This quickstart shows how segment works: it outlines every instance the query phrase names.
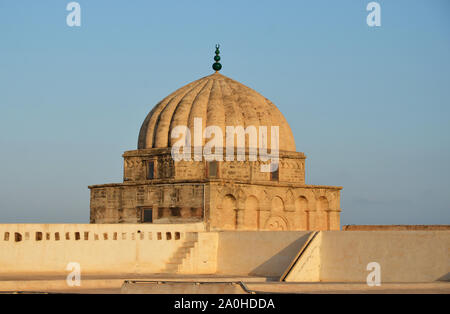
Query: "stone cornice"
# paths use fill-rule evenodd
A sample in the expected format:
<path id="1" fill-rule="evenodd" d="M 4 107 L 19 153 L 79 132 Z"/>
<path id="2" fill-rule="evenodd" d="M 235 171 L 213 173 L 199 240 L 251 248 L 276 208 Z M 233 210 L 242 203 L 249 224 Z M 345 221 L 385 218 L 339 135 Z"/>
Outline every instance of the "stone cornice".
<path id="1" fill-rule="evenodd" d="M 308 189 L 320 189 L 337 190 L 341 190 L 344 188 L 340 186 L 312 185 L 307 185 L 285 182 L 280 182 L 276 183 L 272 182 L 255 182 L 231 180 L 218 179 L 198 180 L 185 180 L 163 179 L 159 180 L 155 179 L 150 181 L 139 181 L 119 183 L 113 183 L 97 185 L 92 185 L 88 186 L 89 189 L 98 188 L 117 187 L 140 186 L 151 186 L 166 185 L 199 184 L 223 184 L 246 185 L 271 186 L 278 187 L 303 188 Z"/>
<path id="2" fill-rule="evenodd" d="M 126 151 L 123 153 L 122 157 L 126 158 L 127 157 L 145 157 L 162 156 L 171 154 L 171 148 L 152 148 L 150 149 L 142 149 Z M 287 158 L 306 159 L 306 155 L 302 152 L 286 151 L 279 150 L 279 157 L 283 158 Z M 225 162 L 226 152 L 226 148 L 223 149 L 224 162 Z M 247 147 L 244 154 L 248 157 L 249 150 Z M 234 151 L 234 155 L 237 156 L 237 150 L 235 147 Z M 194 151 L 194 147 L 191 147 L 192 155 Z M 270 159 L 270 154 L 268 156 Z M 245 159 L 248 161 L 248 158 Z M 258 155 L 259 157 L 259 150 Z M 204 162 L 204 157 L 203 160 Z"/>

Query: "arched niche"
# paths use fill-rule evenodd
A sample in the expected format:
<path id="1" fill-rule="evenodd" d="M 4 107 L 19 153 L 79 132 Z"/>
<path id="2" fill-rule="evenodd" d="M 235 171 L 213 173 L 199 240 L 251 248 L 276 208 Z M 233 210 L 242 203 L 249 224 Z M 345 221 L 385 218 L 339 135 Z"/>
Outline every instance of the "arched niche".
<path id="1" fill-rule="evenodd" d="M 237 226 L 237 203 L 236 199 L 233 195 L 229 194 L 228 194 L 223 198 L 222 205 L 222 209 L 220 215 L 220 223 L 222 227 L 222 229 L 227 230 L 235 230 Z"/>
<path id="2" fill-rule="evenodd" d="M 260 229 L 259 205 L 259 201 L 258 200 L 255 196 L 252 195 L 248 197 L 247 198 L 245 202 L 244 220 L 244 224 L 243 229 L 252 230 L 256 230 Z"/>
<path id="3" fill-rule="evenodd" d="M 317 203 L 317 210 L 320 211 L 325 211 L 329 210 L 329 203 L 326 197 L 324 196 L 322 196 L 318 198 Z"/>
<path id="4" fill-rule="evenodd" d="M 316 219 L 316 224 L 319 226 L 320 230 L 330 230 L 330 223 L 329 206 L 329 202 L 325 196 L 322 196 L 317 199 L 317 211 L 318 211 Z"/>
<path id="5" fill-rule="evenodd" d="M 284 201 L 279 196 L 275 196 L 272 198 L 271 205 L 271 210 L 274 212 L 283 212 L 285 208 L 284 203 Z"/>
<path id="6" fill-rule="evenodd" d="M 309 204 L 308 199 L 304 196 L 302 195 L 295 199 L 295 208 L 298 215 L 300 229 L 305 230 L 310 230 L 311 228 L 311 218 L 309 210 Z"/>

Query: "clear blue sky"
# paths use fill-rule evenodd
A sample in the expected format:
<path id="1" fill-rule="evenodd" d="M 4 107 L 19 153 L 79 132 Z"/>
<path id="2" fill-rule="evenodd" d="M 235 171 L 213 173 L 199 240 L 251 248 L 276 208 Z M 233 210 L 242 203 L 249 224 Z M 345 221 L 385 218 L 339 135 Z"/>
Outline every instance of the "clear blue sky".
<path id="1" fill-rule="evenodd" d="M 366 23 L 368 0 L 318 1 L 211 1 L 127 1 L 81 0 L 81 28 L 71 28 L 66 25 L 66 0 L 41 1 L 0 0 L 0 222 L 89 222 L 89 185 L 122 181 L 122 151 L 136 149 L 139 128 L 146 115 L 159 100 L 183 85 L 210 73 L 214 47 L 218 41 L 221 45 L 223 74 L 257 90 L 276 104 L 286 117 L 293 130 L 298 150 L 307 153 L 307 183 L 342 186 L 342 224 L 450 224 L 450 0 L 401 0 L 381 1 L 381 28 L 369 28 Z"/>

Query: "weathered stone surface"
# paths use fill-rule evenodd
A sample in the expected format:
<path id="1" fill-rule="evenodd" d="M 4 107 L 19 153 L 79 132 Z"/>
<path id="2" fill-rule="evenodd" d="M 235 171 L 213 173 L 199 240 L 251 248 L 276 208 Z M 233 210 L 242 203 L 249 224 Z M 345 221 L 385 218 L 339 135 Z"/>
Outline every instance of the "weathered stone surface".
<path id="1" fill-rule="evenodd" d="M 145 120 L 140 131 L 138 143 L 138 149 L 171 147 L 173 143 L 170 135 L 173 128 L 180 125 L 187 126 L 190 130 L 194 130 L 194 118 L 202 118 L 204 130 L 207 126 L 218 126 L 225 131 L 226 126 L 256 126 L 267 126 L 269 134 L 271 126 L 279 126 L 280 144 L 280 150 L 289 151 L 295 151 L 295 141 L 291 130 L 285 118 L 275 105 L 266 98 L 252 89 L 219 73 L 215 73 L 193 82 L 177 90 L 165 98 L 154 107 Z M 225 132 L 223 133 L 223 141 L 225 144 Z M 267 142 L 270 148 L 270 135 Z M 203 139 L 202 146 L 206 143 Z"/>

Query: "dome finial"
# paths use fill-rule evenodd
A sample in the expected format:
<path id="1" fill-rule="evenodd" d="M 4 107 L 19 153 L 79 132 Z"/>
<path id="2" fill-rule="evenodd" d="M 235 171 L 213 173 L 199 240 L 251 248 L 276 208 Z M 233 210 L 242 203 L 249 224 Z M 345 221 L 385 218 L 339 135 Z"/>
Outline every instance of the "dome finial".
<path id="1" fill-rule="evenodd" d="M 215 62 L 212 66 L 213 70 L 217 71 L 216 72 L 220 71 L 222 67 L 221 63 L 219 63 L 220 59 L 221 59 L 219 55 L 220 53 L 220 49 L 219 51 L 220 45 L 218 44 L 216 44 L 216 48 L 215 53 L 216 55 L 214 57 Z"/>

